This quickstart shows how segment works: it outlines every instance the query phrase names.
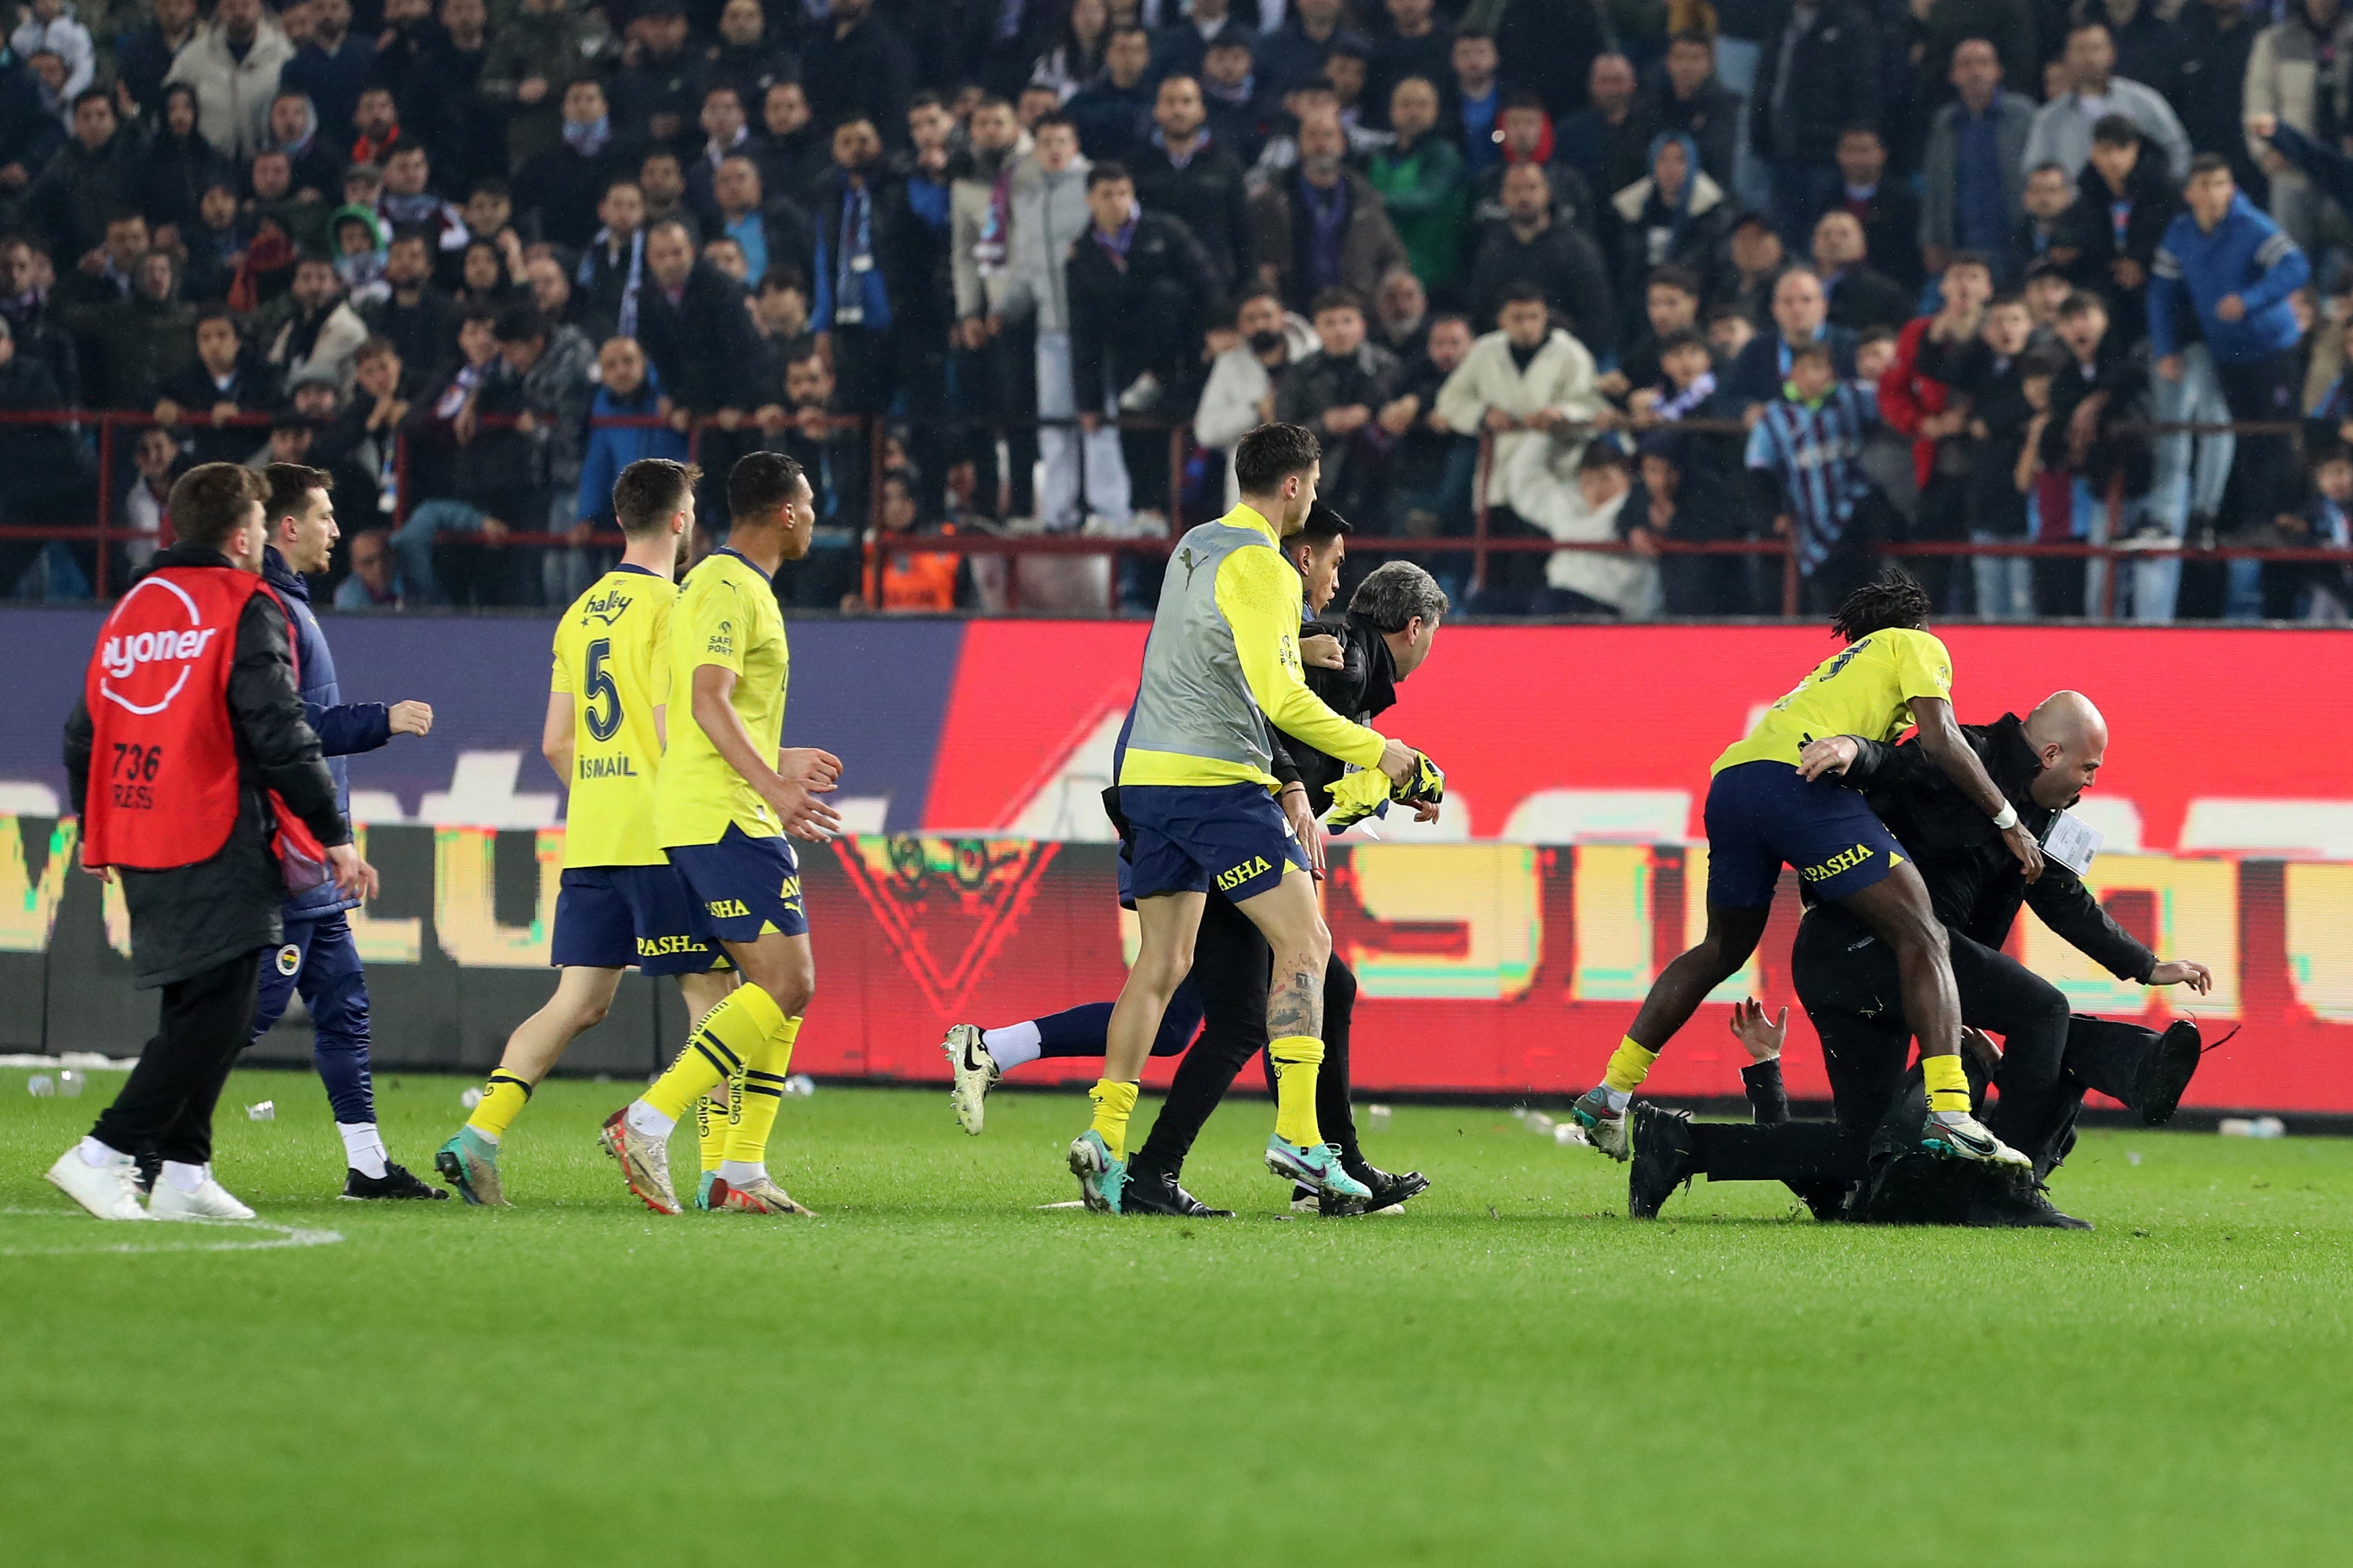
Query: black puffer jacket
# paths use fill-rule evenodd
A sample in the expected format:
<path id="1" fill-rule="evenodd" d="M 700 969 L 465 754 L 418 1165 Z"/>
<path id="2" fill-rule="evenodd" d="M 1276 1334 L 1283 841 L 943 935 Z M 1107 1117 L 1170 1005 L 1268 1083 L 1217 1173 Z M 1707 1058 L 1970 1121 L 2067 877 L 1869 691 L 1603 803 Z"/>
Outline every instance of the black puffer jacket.
<path id="1" fill-rule="evenodd" d="M 286 614 L 268 594 L 255 593 L 242 612 L 227 696 L 236 736 L 241 786 L 238 819 L 225 846 L 208 859 L 168 870 L 119 870 L 131 919 L 135 985 L 147 989 L 183 980 L 281 939 L 286 884 L 269 842 L 276 825 L 267 793 L 273 790 L 326 847 L 348 844 L 352 837 L 337 806 L 335 787 L 297 690 Z M 75 814 L 84 812 L 91 764 L 92 722 L 86 705 L 78 702 L 64 732 L 64 756 Z M 158 553 L 150 566 L 234 569 L 221 552 L 183 542 Z"/>
<path id="2" fill-rule="evenodd" d="M 2050 930 L 2119 978 L 2146 984 L 2156 963 L 2155 953 L 2115 921 L 2082 881 L 2065 867 L 2046 858 L 2042 875 L 2031 886 L 1990 819 L 1968 801 L 1915 742 L 1894 745 L 1865 740 L 1841 782 L 1863 792 L 1878 816 L 1917 862 L 1938 918 L 1948 927 L 1997 952 L 2004 945 L 2022 903 L 2031 907 Z M 1990 725 L 1961 727 L 1995 784 L 2040 839 L 2057 814 L 2033 801 L 2031 786 L 2042 765 L 2016 715 L 2005 714 Z"/>

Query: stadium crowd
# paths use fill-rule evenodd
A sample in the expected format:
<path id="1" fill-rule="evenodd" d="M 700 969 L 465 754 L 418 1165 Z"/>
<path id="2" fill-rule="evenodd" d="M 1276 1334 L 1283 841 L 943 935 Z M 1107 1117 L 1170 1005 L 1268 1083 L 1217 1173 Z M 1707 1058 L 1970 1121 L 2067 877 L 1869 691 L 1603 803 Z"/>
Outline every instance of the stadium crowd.
<path id="1" fill-rule="evenodd" d="M 2329 0 L 30 0 L 0 64 L 0 524 L 85 528 L 110 497 L 116 588 L 170 537 L 163 503 L 175 474 L 202 460 L 310 463 L 337 478 L 336 608 L 565 604 L 617 552 L 609 492 L 630 460 L 693 454 L 708 476 L 762 446 L 793 454 L 818 482 L 818 546 L 777 585 L 796 608 L 1001 605 L 1003 563 L 919 548 L 947 531 L 1157 536 L 1230 498 L 1226 449 L 1263 420 L 1306 423 L 1323 438 L 1324 493 L 1362 538 L 1430 542 L 1417 557 L 1473 613 L 1643 616 L 1778 614 L 1782 555 L 1661 552 L 1661 543 L 1790 540 L 1815 609 L 1917 542 L 2351 546 L 2353 402 L 2343 383 L 2353 231 L 2353 17 Z M 1914 556 L 1945 614 L 2344 618 L 2353 595 L 2343 563 L 2203 559 L 2159 550 L 2118 569 L 2085 556 Z M 0 592 L 57 598 L 92 591 L 93 545 L 0 538 Z M 1149 606 L 1159 568 L 1140 552 L 1110 573 L 1032 579 L 1025 605 L 1092 594 Z M 1482 501 L 1492 536 L 1626 546 L 1496 553 L 1475 585 L 1463 540 Z M 120 439 L 25 414 L 120 411 Z M 2150 432 L 2180 420 L 2269 422 L 2238 437 Z"/>

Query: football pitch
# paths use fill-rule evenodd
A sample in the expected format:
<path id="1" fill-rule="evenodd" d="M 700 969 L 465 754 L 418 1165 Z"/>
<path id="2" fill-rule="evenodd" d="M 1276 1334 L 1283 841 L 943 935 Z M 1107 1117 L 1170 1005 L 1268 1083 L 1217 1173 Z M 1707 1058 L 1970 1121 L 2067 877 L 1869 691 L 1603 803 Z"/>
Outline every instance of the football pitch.
<path id="1" fill-rule="evenodd" d="M 561 1080 L 543 1087 L 509 1138 L 511 1210 L 335 1202 L 342 1161 L 316 1079 L 285 1071 L 240 1073 L 224 1099 L 218 1169 L 268 1226 L 101 1226 L 39 1179 L 121 1080 L 100 1073 L 81 1100 L 38 1100 L 0 1070 L 0 1558 L 11 1564 L 874 1564 L 1631 1563 L 2306 1563 L 2337 1560 L 2353 1479 L 2353 1140 L 2250 1141 L 2140 1131 L 2088 1132 L 2053 1193 L 2094 1234 L 1818 1226 L 1778 1187 L 1695 1184 L 1653 1226 L 1625 1219 L 1623 1168 L 1539 1136 L 1497 1108 L 1402 1107 L 1366 1144 L 1377 1164 L 1429 1173 L 1434 1187 L 1397 1219 L 1294 1220 L 1258 1162 L 1268 1107 L 1240 1101 L 1211 1123 L 1187 1180 L 1233 1221 L 1112 1220 L 1039 1206 L 1075 1196 L 1060 1152 L 1086 1114 L 1076 1095 L 998 1093 L 983 1139 L 956 1131 L 941 1091 L 827 1089 L 784 1103 L 771 1163 L 818 1220 L 650 1215 L 626 1194 L 592 1134 L 631 1086 Z M 385 1075 L 377 1089 L 387 1141 L 419 1172 L 461 1119 L 462 1079 Z"/>

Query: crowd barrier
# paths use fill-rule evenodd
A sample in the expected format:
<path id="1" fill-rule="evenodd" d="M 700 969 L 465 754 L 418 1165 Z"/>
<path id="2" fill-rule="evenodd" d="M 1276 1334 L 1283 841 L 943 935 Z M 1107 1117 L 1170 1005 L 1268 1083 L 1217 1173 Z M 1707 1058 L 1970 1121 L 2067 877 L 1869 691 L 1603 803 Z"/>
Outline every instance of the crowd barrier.
<path id="1" fill-rule="evenodd" d="M 1574 1093 L 1592 1082 L 1653 976 L 1697 932 L 1706 857 L 1702 810 L 1712 758 L 1831 646 L 1818 626 L 1564 626 L 1449 627 L 1382 723 L 1448 770 L 1447 816 L 1436 828 L 1389 823 L 1336 842 L 1327 899 L 1335 942 L 1362 976 L 1357 1077 L 1368 1092 Z M 796 1061 L 820 1074 L 905 1081 L 940 1079 L 936 1040 L 951 1022 L 1002 1023 L 1115 994 L 1131 937 L 1114 900 L 1109 828 L 1097 804 L 1147 628 L 1134 621 L 845 620 L 796 624 L 786 744 L 822 744 L 845 761 L 839 804 L 855 837 L 803 852 L 804 884 L 821 955 L 819 997 Z M 2070 685 L 2103 705 L 2114 733 L 2105 768 L 2078 814 L 2106 838 L 2089 880 L 2118 920 L 2164 953 L 2212 965 L 2211 996 L 2116 983 L 2021 915 L 2012 947 L 2084 1010 L 2163 1020 L 2184 1011 L 2232 1041 L 2209 1058 L 2189 1099 L 2193 1107 L 2353 1115 L 2353 733 L 2337 717 L 2353 708 L 2341 633 L 2291 628 L 1962 627 L 1947 628 L 1960 718 L 1982 722 Z M 548 992 L 545 961 L 562 845 L 562 793 L 535 753 L 545 695 L 548 624 L 542 616 L 347 617 L 330 627 L 347 698 L 431 701 L 435 731 L 350 760 L 354 811 L 385 887 L 355 925 L 373 975 L 379 1056 L 387 1066 L 479 1069 Z M 153 995 L 130 990 L 120 892 L 76 872 L 58 741 L 100 617 L 90 608 L 0 613 L 0 664 L 13 671 L 0 762 L 0 1049 L 135 1051 L 153 1024 Z M 1736 1096 L 1740 1061 L 1719 1004 L 1745 992 L 1788 1005 L 1788 951 L 1799 900 L 1787 886 L 1759 953 L 1667 1054 L 1653 1082 L 1662 1095 Z M 640 1073 L 676 1046 L 683 1022 L 673 990 L 631 978 L 613 1016 L 570 1060 L 575 1070 Z M 1788 1073 L 1799 1094 L 1824 1092 L 1817 1048 L 1798 1018 Z M 270 1059 L 301 1060 L 308 1047 L 291 1024 L 258 1047 Z"/>
<path id="2" fill-rule="evenodd" d="M 1484 494 L 1494 437 L 1482 432 L 1470 534 L 1405 538 L 1357 533 L 1348 542 L 1356 555 L 1471 556 L 1469 584 L 1480 588 L 1495 556 L 1570 551 L 1625 556 L 1737 555 L 1770 558 L 1779 566 L 1779 615 L 1788 619 L 1800 614 L 1803 580 L 1793 538 L 1701 542 L 1669 539 L 1638 548 L 1623 541 L 1558 541 L 1494 532 Z M 2120 563 L 2177 556 L 2188 563 L 2241 561 L 2353 564 L 2353 549 L 2218 544 L 2126 538 L 2126 499 L 2120 476 L 2105 490 L 2106 541 L 1903 541 L 1885 543 L 1883 553 L 1902 558 L 1976 557 L 2087 560 Z M 112 521 L 119 434 L 155 426 L 152 414 L 139 411 L 0 412 L 0 426 L 37 424 L 94 428 L 98 453 L 97 521 L 83 526 L 0 525 L 0 537 L 95 544 L 94 590 L 101 601 L 117 590 L 109 546 L 140 538 Z M 893 548 L 912 553 L 951 553 L 1009 560 L 1026 556 L 1166 557 L 1187 525 L 1178 486 L 1171 484 L 1166 535 L 1124 536 L 1012 534 L 977 531 L 919 536 Z M 715 417 L 596 416 L 590 428 L 677 428 L 689 438 L 691 457 L 698 456 L 705 434 L 763 429 L 754 417 L 731 412 Z M 2122 427 L 2144 435 L 2283 435 L 2301 431 L 2294 422 L 2143 422 Z M 886 425 L 878 416 L 836 416 L 834 428 L 858 431 L 868 454 L 870 493 L 879 507 Z M 1181 471 L 1190 446 L 1190 426 L 1134 416 L 1103 422 L 1129 431 L 1166 433 L 1172 475 Z M 492 548 L 570 547 L 585 542 L 572 534 L 510 527 Z M 275 420 L 267 415 L 242 415 L 218 420 L 201 415 L 181 420 L 182 426 L 248 427 L 266 432 Z M 403 518 L 411 496 L 408 476 L 412 437 L 403 432 L 396 443 L 396 475 Z M 2113 618 L 2120 572 L 2109 569 L 2100 576 L 2101 618 Z M 1738 434 L 1746 428 L 1737 421 L 1689 420 L 1674 427 L 1701 433 Z M 995 429 L 1075 427 L 1078 419 L 996 420 Z M 869 609 L 880 605 L 879 571 L 871 559 L 860 580 Z M 1662 426 L 1620 417 L 1607 427 L 1639 436 Z M 618 533 L 591 535 L 587 544 L 618 550 Z M 512 427 L 512 417 L 491 416 L 482 428 Z M 870 543 L 884 537 L 871 517 L 864 528 Z"/>

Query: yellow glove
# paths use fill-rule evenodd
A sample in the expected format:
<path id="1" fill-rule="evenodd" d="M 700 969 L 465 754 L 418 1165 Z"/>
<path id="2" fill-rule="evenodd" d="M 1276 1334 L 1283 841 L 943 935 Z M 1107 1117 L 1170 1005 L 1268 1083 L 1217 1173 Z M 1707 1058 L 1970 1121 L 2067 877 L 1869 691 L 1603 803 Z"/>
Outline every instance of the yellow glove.
<path id="1" fill-rule="evenodd" d="M 1392 799 L 1405 805 L 1439 804 L 1444 799 L 1444 773 L 1423 754 L 1416 752 L 1414 769 L 1404 785 L 1394 787 L 1386 773 L 1376 768 L 1347 773 L 1332 788 L 1333 803 L 1324 819 L 1331 831 L 1341 831 L 1369 816 L 1382 813 Z"/>

